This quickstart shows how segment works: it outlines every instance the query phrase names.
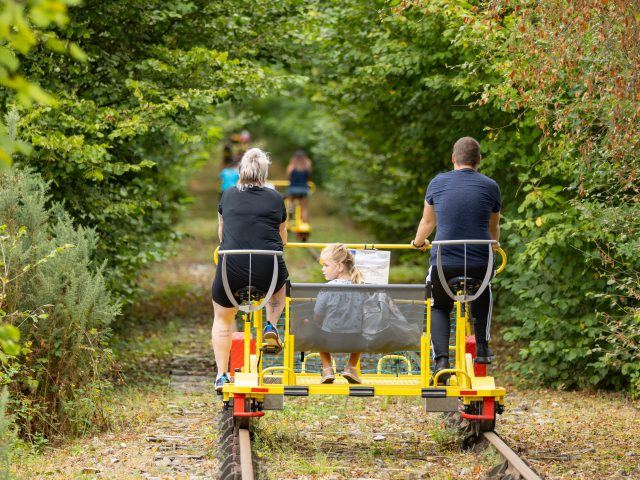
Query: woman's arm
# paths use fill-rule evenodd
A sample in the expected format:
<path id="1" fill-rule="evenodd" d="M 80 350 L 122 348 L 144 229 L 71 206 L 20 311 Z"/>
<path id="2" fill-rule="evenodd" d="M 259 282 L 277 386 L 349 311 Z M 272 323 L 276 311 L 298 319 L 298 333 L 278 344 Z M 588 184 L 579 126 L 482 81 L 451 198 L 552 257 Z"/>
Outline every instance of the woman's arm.
<path id="1" fill-rule="evenodd" d="M 279 229 L 280 236 L 282 240 L 283 246 L 287 244 L 288 234 L 286 226 L 286 221 L 280 224 Z"/>
<path id="2" fill-rule="evenodd" d="M 218 235 L 220 244 L 222 242 L 223 222 L 223 218 L 221 214 L 219 212 L 218 215 Z"/>

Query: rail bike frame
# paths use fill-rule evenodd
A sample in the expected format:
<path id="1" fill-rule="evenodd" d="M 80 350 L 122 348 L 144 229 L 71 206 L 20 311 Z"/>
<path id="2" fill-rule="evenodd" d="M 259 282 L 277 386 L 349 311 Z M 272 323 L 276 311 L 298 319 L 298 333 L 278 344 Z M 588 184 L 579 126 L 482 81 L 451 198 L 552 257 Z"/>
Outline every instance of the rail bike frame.
<path id="1" fill-rule="evenodd" d="M 301 207 L 300 202 L 294 199 L 285 196 L 285 204 L 287 212 L 287 229 L 298 236 L 300 240 L 305 241 L 311 233 L 311 226 L 309 223 L 302 221 Z M 269 182 L 276 188 L 285 188 L 289 186 L 290 182 L 287 180 L 274 180 Z M 313 194 L 316 189 L 314 182 L 309 181 L 309 194 Z"/>
<path id="2" fill-rule="evenodd" d="M 426 411 L 460 411 L 462 416 L 468 420 L 482 422 L 485 430 L 492 430 L 496 413 L 501 413 L 506 393 L 505 389 L 496 385 L 494 378 L 486 375 L 486 365 L 474 365 L 475 349 L 475 339 L 470 333 L 470 316 L 468 303 L 459 299 L 455 301 L 455 345 L 451 346 L 455 363 L 452 368 L 440 372 L 434 377 L 431 373 L 431 303 L 429 299 L 425 300 L 425 328 L 420 340 L 420 368 L 418 373 L 406 368 L 406 375 L 383 374 L 381 364 L 390 359 L 396 359 L 396 355 L 381 356 L 376 373 L 359 373 L 363 383 L 358 385 L 349 384 L 338 375 L 335 384 L 320 384 L 320 374 L 306 372 L 305 362 L 296 372 L 295 365 L 295 337 L 291 332 L 291 304 L 296 301 L 288 290 L 286 298 L 282 365 L 263 368 L 262 340 L 263 314 L 261 310 L 243 314 L 243 340 L 234 343 L 231 356 L 242 357 L 242 366 L 233 375 L 235 380 L 223 387 L 223 401 L 226 409 L 232 405 L 234 417 L 258 417 L 264 415 L 264 410 L 281 409 L 286 396 L 341 395 L 362 397 L 383 396 L 410 396 L 423 398 Z M 409 245 L 397 244 L 346 244 L 351 249 L 417 250 Z M 322 248 L 328 244 L 316 243 L 289 243 L 286 248 Z M 449 385 L 437 385 L 438 377 L 445 373 L 451 373 Z M 500 273 L 506 267 L 506 255 L 502 249 L 497 249 L 503 260 L 496 273 Z M 252 353 L 252 345 L 257 345 L 256 353 Z M 284 325 L 278 325 L 280 332 Z"/>

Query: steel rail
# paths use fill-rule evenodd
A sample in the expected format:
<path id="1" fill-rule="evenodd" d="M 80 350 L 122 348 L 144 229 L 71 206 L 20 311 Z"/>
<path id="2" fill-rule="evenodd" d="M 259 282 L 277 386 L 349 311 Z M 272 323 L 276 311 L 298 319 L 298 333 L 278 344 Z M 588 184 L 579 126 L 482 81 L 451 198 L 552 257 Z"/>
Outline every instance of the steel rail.
<path id="1" fill-rule="evenodd" d="M 254 480 L 253 465 L 249 430 L 245 428 L 239 428 L 238 430 L 240 454 L 240 458 L 241 480 Z"/>
<path id="2" fill-rule="evenodd" d="M 484 438 L 492 444 L 498 451 L 503 458 L 518 471 L 521 476 L 526 480 L 542 480 L 540 476 L 529 467 L 495 432 L 483 432 Z"/>

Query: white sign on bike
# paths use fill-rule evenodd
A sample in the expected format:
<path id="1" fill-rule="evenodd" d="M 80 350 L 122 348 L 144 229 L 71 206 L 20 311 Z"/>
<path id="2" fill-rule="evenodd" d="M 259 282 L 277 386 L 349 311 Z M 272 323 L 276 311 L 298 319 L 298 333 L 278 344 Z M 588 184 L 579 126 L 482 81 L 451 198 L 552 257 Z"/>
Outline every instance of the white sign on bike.
<path id="1" fill-rule="evenodd" d="M 364 283 L 369 284 L 388 284 L 389 279 L 390 259 L 390 251 L 376 250 L 351 250 L 355 258 L 355 264 L 362 272 L 364 279 Z"/>

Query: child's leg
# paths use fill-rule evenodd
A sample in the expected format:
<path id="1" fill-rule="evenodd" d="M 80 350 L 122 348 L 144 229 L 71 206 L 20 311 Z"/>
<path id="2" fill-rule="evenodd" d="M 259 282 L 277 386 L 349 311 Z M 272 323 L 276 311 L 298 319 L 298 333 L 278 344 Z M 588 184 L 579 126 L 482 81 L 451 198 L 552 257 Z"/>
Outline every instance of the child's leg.
<path id="1" fill-rule="evenodd" d="M 358 374 L 357 369 L 357 365 L 360 358 L 361 353 L 351 353 L 347 364 L 342 372 L 342 376 L 351 384 L 361 384 L 362 382 Z"/>
<path id="2" fill-rule="evenodd" d="M 332 368 L 332 358 L 330 353 L 326 352 L 319 352 L 319 355 L 321 359 L 322 363 L 322 368 Z"/>
<path id="3" fill-rule="evenodd" d="M 357 366 L 361 355 L 361 353 L 351 353 L 348 362 L 348 366 L 350 366 L 354 368 L 354 370 Z"/>
<path id="4" fill-rule="evenodd" d="M 335 372 L 332 366 L 332 361 L 331 354 L 327 352 L 318 352 L 322 362 L 321 379 L 321 384 L 330 384 L 334 382 L 335 378 Z"/>

